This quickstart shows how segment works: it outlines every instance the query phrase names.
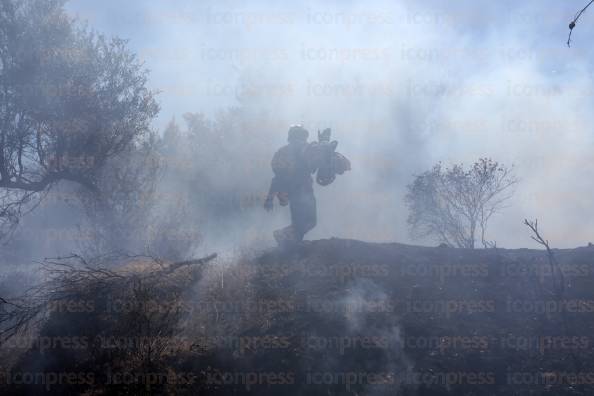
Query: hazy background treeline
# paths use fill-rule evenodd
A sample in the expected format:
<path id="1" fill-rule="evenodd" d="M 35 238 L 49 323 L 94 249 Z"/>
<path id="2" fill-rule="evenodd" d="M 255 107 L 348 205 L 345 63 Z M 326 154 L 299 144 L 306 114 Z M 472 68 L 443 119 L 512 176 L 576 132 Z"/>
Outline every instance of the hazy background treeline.
<path id="1" fill-rule="evenodd" d="M 592 239 L 590 225 L 583 221 L 583 214 L 593 211 L 591 201 L 593 165 L 590 156 L 594 141 L 591 127 L 593 51 L 586 43 L 592 27 L 584 22 L 575 33 L 571 50 L 565 45 L 569 22 L 583 3 L 546 1 L 479 3 L 467 0 L 449 4 L 437 1 L 413 1 L 331 2 L 310 0 L 285 5 L 266 0 L 239 3 L 235 1 L 200 2 L 128 2 L 125 6 L 110 0 L 99 6 L 90 1 L 78 0 L 68 3 L 68 9 L 91 21 L 94 27 L 132 39 L 130 43 L 151 69 L 151 86 L 163 91 L 159 98 L 163 109 L 155 122 L 162 131 L 172 117 L 199 111 L 211 119 L 223 108 L 240 105 L 249 110 L 257 129 L 261 130 L 268 157 L 285 139 L 287 124 L 301 122 L 312 130 L 332 126 L 340 143 L 339 149 L 353 160 L 353 171 L 328 189 L 318 189 L 321 222 L 309 237 L 340 236 L 369 240 L 413 242 L 408 234 L 403 196 L 412 174 L 423 172 L 439 161 L 473 163 L 478 157 L 491 157 L 507 165 L 515 164 L 521 182 L 507 212 L 492 219 L 491 234 L 501 247 L 531 246 L 521 219 L 538 217 L 557 247 L 583 246 Z"/>
<path id="2" fill-rule="evenodd" d="M 533 1 L 520 4 L 505 1 L 486 6 L 467 1 L 447 7 L 436 2 L 327 3 L 314 1 L 282 6 L 264 0 L 241 4 L 234 2 L 96 2 L 73 0 L 65 4 L 66 13 L 88 20 L 91 29 L 131 40 L 124 45 L 150 68 L 145 85 L 161 92 L 155 96 L 161 110 L 147 119 L 147 132 L 98 168 L 96 176 L 103 195 L 100 205 L 89 192 L 71 183 L 57 183 L 32 213 L 24 217 L 11 242 L 2 248 L 5 263 L 20 263 L 79 250 L 97 253 L 113 250 L 161 255 L 173 258 L 186 257 L 214 250 L 229 250 L 272 245 L 271 230 L 288 222 L 288 212 L 278 210 L 271 216 L 260 209 L 271 174 L 269 160 L 276 149 L 285 142 L 288 125 L 301 122 L 314 134 L 317 129 L 332 127 L 341 151 L 351 159 L 354 169 L 327 188 L 317 188 L 319 224 L 307 237 L 314 239 L 333 236 L 374 241 L 413 242 L 408 234 L 403 196 L 413 175 L 426 170 L 438 161 L 470 163 L 485 155 L 515 166 L 521 182 L 508 210 L 493 220 L 489 237 L 503 247 L 525 247 L 531 243 L 521 219 L 539 217 L 555 247 L 585 245 L 591 238 L 591 226 L 583 217 L 591 211 L 593 135 L 591 129 L 592 86 L 591 53 L 583 41 L 590 31 L 585 23 L 571 51 L 564 47 L 567 19 L 575 12 L 573 5 Z M 62 47 L 65 60 L 81 59 L 80 47 Z M 80 156 L 86 162 L 99 159 Z"/>

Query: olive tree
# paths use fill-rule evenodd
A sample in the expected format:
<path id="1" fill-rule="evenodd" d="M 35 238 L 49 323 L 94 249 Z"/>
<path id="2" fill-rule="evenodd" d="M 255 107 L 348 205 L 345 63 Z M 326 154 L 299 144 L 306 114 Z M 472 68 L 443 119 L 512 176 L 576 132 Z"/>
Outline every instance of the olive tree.
<path id="1" fill-rule="evenodd" d="M 23 213 L 33 208 L 53 186 L 63 181 L 73 182 L 98 195 L 97 179 L 103 166 L 111 159 L 127 150 L 149 132 L 149 124 L 159 111 L 153 92 L 147 88 L 147 72 L 134 54 L 128 50 L 126 41 L 117 38 L 109 39 L 90 31 L 65 13 L 63 0 L 1 0 L 0 5 L 0 238 L 7 235 L 18 223 Z"/>
<path id="2" fill-rule="evenodd" d="M 430 170 L 417 176 L 407 188 L 406 203 L 409 210 L 408 222 L 413 238 L 432 237 L 445 244 L 464 248 L 474 248 L 478 233 L 482 244 L 486 247 L 490 245 L 486 237 L 488 223 L 492 216 L 503 208 L 506 201 L 512 197 L 515 185 L 518 181 L 513 172 L 513 168 L 508 168 L 491 159 L 481 158 L 467 171 L 461 163 L 445 169 L 440 162 Z"/>

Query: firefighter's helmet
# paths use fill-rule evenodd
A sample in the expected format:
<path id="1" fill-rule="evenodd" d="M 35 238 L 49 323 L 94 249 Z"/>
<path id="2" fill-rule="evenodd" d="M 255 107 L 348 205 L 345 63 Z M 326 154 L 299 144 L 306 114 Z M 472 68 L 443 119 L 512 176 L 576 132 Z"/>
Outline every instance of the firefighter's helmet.
<path id="1" fill-rule="evenodd" d="M 288 135 L 288 141 L 290 142 L 307 141 L 309 134 L 307 130 L 301 125 L 293 125 L 289 128 Z"/>

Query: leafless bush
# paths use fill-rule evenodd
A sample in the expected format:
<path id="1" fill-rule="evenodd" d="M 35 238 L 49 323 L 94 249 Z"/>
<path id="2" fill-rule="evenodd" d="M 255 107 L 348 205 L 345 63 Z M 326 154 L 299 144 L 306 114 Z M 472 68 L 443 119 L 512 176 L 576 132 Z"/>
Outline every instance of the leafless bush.
<path id="1" fill-rule="evenodd" d="M 505 202 L 513 196 L 513 186 L 519 181 L 513 174 L 513 168 L 508 168 L 488 158 L 480 158 L 468 171 L 461 165 L 456 165 L 450 168 L 443 169 L 441 164 L 437 164 L 432 170 L 417 176 L 412 184 L 408 186 L 406 202 L 410 212 L 408 220 L 413 238 L 432 237 L 447 245 L 474 249 L 478 231 L 484 247 L 494 246 L 486 238 L 486 232 L 489 221 L 493 215 L 503 209 Z"/>
<path id="2" fill-rule="evenodd" d="M 68 366 L 101 374 L 106 366 L 113 372 L 151 373 L 167 371 L 180 349 L 187 346 L 178 343 L 175 338 L 180 332 L 181 320 L 185 315 L 183 299 L 191 284 L 197 280 L 205 264 L 214 259 L 216 254 L 201 259 L 170 263 L 155 258 L 139 257 L 103 256 L 89 261 L 80 256 L 73 256 L 47 260 L 43 264 L 46 281 L 28 291 L 22 297 L 8 301 L 0 298 L 0 337 L 3 342 L 25 332 L 36 332 L 39 337 L 58 332 L 63 337 L 85 337 L 89 344 L 84 354 L 80 354 L 63 359 L 55 369 L 59 371 L 68 371 Z M 74 301 L 90 309 L 74 312 L 63 308 Z M 28 353 L 19 364 L 25 366 L 32 363 L 26 359 L 34 359 L 40 352 L 36 350 Z M 106 345 L 106 339 L 129 340 L 125 345 Z M 136 386 L 142 388 L 144 384 L 128 384 L 130 392 L 135 393 Z"/>

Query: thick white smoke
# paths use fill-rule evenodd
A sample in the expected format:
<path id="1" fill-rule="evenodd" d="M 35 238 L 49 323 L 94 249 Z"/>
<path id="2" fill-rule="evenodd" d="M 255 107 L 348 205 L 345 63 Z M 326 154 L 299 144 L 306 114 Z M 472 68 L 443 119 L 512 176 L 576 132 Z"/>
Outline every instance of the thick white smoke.
<path id="1" fill-rule="evenodd" d="M 239 105 L 262 120 L 261 134 L 243 136 L 245 140 L 256 139 L 269 155 L 285 142 L 288 125 L 302 122 L 313 134 L 319 128 L 332 127 L 341 152 L 351 158 L 354 169 L 327 188 L 317 188 L 319 223 L 307 238 L 346 237 L 365 240 L 409 242 L 403 194 L 414 173 L 422 172 L 438 161 L 468 163 L 487 155 L 506 164 L 514 164 L 522 181 L 509 208 L 493 220 L 488 237 L 503 247 L 532 247 L 523 219 L 538 217 L 545 233 L 555 247 L 581 246 L 593 239 L 587 215 L 594 210 L 592 201 L 594 164 L 589 160 L 593 146 L 591 52 L 586 48 L 591 24 L 585 22 L 576 28 L 572 50 L 565 46 L 568 22 L 582 2 L 569 3 L 530 1 L 520 5 L 510 1 L 488 3 L 468 1 L 452 3 L 399 1 L 353 2 L 308 1 L 299 3 L 208 1 L 101 2 L 72 0 L 68 7 L 99 30 L 131 39 L 130 43 L 152 71 L 151 85 L 163 91 L 160 97 L 163 110 L 155 126 L 163 129 L 172 116 L 201 111 L 213 117 L 217 110 Z M 260 164 L 253 172 L 254 185 L 265 185 L 270 174 L 266 161 L 238 146 L 237 159 Z M 242 220 L 241 228 L 256 224 L 264 235 L 270 235 L 272 225 L 259 218 L 268 214 L 255 211 Z M 277 226 L 287 219 L 286 212 L 273 220 Z"/>

